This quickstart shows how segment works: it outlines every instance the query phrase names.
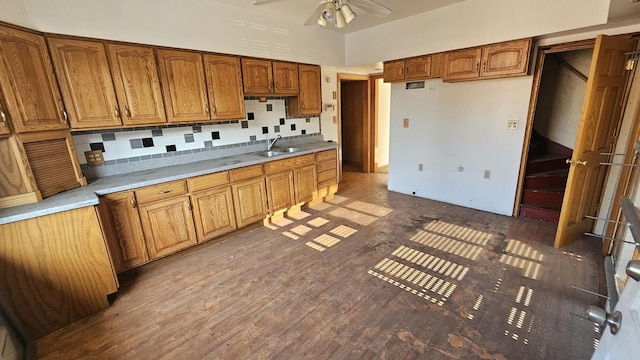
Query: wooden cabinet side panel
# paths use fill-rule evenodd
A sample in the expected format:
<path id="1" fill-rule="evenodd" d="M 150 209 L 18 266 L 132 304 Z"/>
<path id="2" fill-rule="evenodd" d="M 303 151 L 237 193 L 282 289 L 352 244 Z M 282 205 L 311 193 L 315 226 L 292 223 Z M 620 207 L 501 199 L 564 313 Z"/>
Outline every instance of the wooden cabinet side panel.
<path id="1" fill-rule="evenodd" d="M 298 65 L 294 63 L 277 62 L 272 62 L 274 83 L 274 91 L 276 94 L 291 95 L 299 94 L 299 80 Z"/>
<path id="2" fill-rule="evenodd" d="M 169 122 L 203 121 L 209 119 L 208 102 L 202 56 L 200 53 L 181 51 L 158 49 L 157 53 L 158 63 L 167 118 Z"/>
<path id="3" fill-rule="evenodd" d="M 445 61 L 443 79 L 445 81 L 458 81 L 478 78 L 480 74 L 480 64 L 482 49 L 480 48 L 473 48 L 471 49 L 467 49 L 447 52 L 445 55 Z"/>
<path id="4" fill-rule="evenodd" d="M 240 119 L 245 117 L 244 96 L 242 80 L 240 59 L 232 56 L 205 55 L 204 58 L 208 88 L 212 120 Z"/>
<path id="5" fill-rule="evenodd" d="M 197 243 L 193 220 L 191 214 L 189 197 L 183 196 L 175 198 L 161 201 L 139 207 L 141 221 L 145 239 L 150 258 L 155 259 L 172 253 Z"/>
<path id="6" fill-rule="evenodd" d="M 161 91 L 157 65 L 153 49 L 149 47 L 114 44 L 107 44 L 114 85 L 118 96 L 123 121 L 125 125 L 159 124 L 166 122 L 164 106 Z"/>
<path id="7" fill-rule="evenodd" d="M 268 208 L 272 212 L 291 207 L 295 202 L 293 171 L 288 171 L 283 173 L 266 176 Z"/>
<path id="8" fill-rule="evenodd" d="M 267 205 L 265 181 L 263 177 L 254 179 L 232 184 L 234 205 L 238 227 L 242 227 L 255 222 L 263 220 L 267 213 Z"/>
<path id="9" fill-rule="evenodd" d="M 117 285 L 102 235 L 96 212 L 92 206 L 3 225 L 0 225 L 0 293 L 8 295 L 4 303 L 19 319 L 30 339 L 38 338 L 108 307 L 107 295 L 117 291 Z"/>
<path id="10" fill-rule="evenodd" d="M 244 93 L 248 95 L 268 95 L 273 93 L 273 78 L 271 61 L 265 60 L 252 59 L 242 58 L 242 72 L 244 87 Z"/>
<path id="11" fill-rule="evenodd" d="M 59 88 L 55 79 L 51 62 L 44 38 L 39 35 L 0 26 L 0 91 L 4 94 L 6 109 L 0 109 L 5 113 L 5 117 L 12 122 L 15 131 L 20 132 L 64 129 L 69 127 L 62 116 L 63 104 Z"/>
<path id="12" fill-rule="evenodd" d="M 111 76 L 104 44 L 100 42 L 86 41 L 57 38 L 48 38 L 49 45 L 56 72 L 71 124 L 73 128 L 83 128 L 114 127 L 122 125 L 119 109 Z"/>
<path id="13" fill-rule="evenodd" d="M 231 187 L 224 187 L 208 190 L 192 195 L 192 200 L 196 230 L 199 242 L 207 241 L 221 235 L 231 232 L 237 228 L 236 224 Z"/>
<path id="14" fill-rule="evenodd" d="M 482 57 L 482 66 L 481 77 L 503 77 L 525 75 L 528 73 L 531 44 L 531 39 L 524 39 L 526 40 L 515 41 L 486 46 L 484 47 Z"/>
<path id="15" fill-rule="evenodd" d="M 312 200 L 316 197 L 317 191 L 317 174 L 316 165 L 306 166 L 306 167 L 294 170 L 295 199 L 296 204 L 304 202 L 308 202 Z"/>
<path id="16" fill-rule="evenodd" d="M 13 139 L 9 138 L 0 139 L 0 167 L 3 171 L 0 171 L 0 198 L 18 195 L 27 193 L 29 190 L 24 174 L 24 168 L 20 165 L 19 155 L 14 153 L 14 147 L 12 143 Z"/>

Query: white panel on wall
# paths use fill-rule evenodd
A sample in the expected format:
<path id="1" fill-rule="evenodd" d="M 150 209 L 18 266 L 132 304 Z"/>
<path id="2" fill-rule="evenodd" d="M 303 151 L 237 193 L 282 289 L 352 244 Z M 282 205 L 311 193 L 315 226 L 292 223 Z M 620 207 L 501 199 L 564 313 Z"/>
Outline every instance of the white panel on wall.
<path id="1" fill-rule="evenodd" d="M 344 65 L 344 38 L 342 34 L 326 30 L 318 26 L 302 26 L 299 19 L 284 20 L 266 16 L 258 10 L 245 11 L 238 7 L 214 1 L 200 0 L 112 0 L 108 1 L 86 0 L 1 0 L 0 5 L 0 20 L 42 31 L 140 43 L 270 58 L 317 64 Z"/>
<path id="2" fill-rule="evenodd" d="M 351 66 L 407 57 L 521 38 L 548 34 L 607 23 L 609 4 L 608 0 L 479 0 L 468 0 L 463 2 L 346 35 L 346 65 Z"/>
<path id="3" fill-rule="evenodd" d="M 389 176 L 388 184 L 389 190 L 409 194 L 506 215 L 512 215 L 532 80 L 532 76 L 459 83 L 442 83 L 439 79 L 427 81 L 424 89 L 405 90 L 405 83 L 392 84 L 390 135 Z M 518 120 L 521 126 L 516 130 L 507 130 L 507 120 Z M 402 127 L 404 118 L 409 119 L 409 128 Z M 484 179 L 484 170 L 490 170 L 490 179 Z M 423 164 L 423 171 L 418 171 L 419 164 Z"/>

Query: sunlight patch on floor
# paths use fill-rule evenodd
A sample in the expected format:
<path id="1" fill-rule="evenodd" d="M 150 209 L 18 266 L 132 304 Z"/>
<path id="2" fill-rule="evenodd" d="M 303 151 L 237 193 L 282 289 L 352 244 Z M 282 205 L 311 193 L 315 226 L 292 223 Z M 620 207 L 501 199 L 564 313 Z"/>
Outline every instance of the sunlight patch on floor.
<path id="1" fill-rule="evenodd" d="M 432 271 L 457 280 L 461 281 L 469 270 L 469 268 L 432 255 L 404 246 L 400 246 L 391 254 L 395 256 Z"/>
<path id="2" fill-rule="evenodd" d="M 327 201 L 328 203 L 335 204 L 340 204 L 344 202 L 349 200 L 350 199 L 339 195 L 335 195 L 333 199 Z"/>
<path id="3" fill-rule="evenodd" d="M 455 255 L 472 260 L 476 260 L 483 248 L 460 241 L 425 231 L 417 231 L 419 232 L 409 239 L 417 243 L 431 247 L 435 249 Z"/>
<path id="4" fill-rule="evenodd" d="M 330 222 L 330 221 L 326 219 L 321 217 L 317 217 L 307 222 L 308 225 L 315 227 L 320 227 Z"/>
<path id="5" fill-rule="evenodd" d="M 357 231 L 358 230 L 352 228 L 345 225 L 341 225 L 331 230 L 330 233 L 339 236 L 343 238 L 346 238 L 356 233 Z"/>
<path id="6" fill-rule="evenodd" d="M 358 224 L 366 226 L 371 224 L 376 221 L 379 217 L 376 217 L 355 211 L 344 208 L 337 208 L 329 212 L 329 215 L 342 218 Z"/>
<path id="7" fill-rule="evenodd" d="M 374 216 L 381 217 L 387 215 L 393 211 L 392 209 L 356 200 L 352 202 L 345 205 L 344 206 L 348 208 L 369 214 Z"/>
<path id="8" fill-rule="evenodd" d="M 301 220 L 310 216 L 312 215 L 304 211 L 298 211 L 291 214 L 287 213 L 287 217 L 293 219 L 297 220 Z"/>

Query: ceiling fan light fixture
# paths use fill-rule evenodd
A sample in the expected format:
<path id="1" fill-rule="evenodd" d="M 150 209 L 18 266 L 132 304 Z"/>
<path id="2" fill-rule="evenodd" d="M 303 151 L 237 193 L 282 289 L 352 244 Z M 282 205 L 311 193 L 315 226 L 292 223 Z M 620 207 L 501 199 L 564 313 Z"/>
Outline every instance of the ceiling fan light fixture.
<path id="1" fill-rule="evenodd" d="M 335 23 L 336 28 L 340 28 L 338 29 L 345 27 L 347 23 L 346 24 L 345 18 L 340 8 L 335 14 L 336 24 Z"/>
<path id="2" fill-rule="evenodd" d="M 328 23 L 327 20 L 326 21 L 322 15 L 321 15 L 317 21 L 317 24 L 323 27 L 326 27 Z"/>
<path id="3" fill-rule="evenodd" d="M 342 4 L 340 10 L 347 24 L 348 24 L 355 19 L 357 15 L 356 15 L 348 4 Z"/>
<path id="4" fill-rule="evenodd" d="M 326 4 L 325 8 L 321 14 L 320 18 L 326 21 L 326 22 L 330 22 L 334 19 L 336 12 L 336 7 L 334 1 L 330 1 Z"/>

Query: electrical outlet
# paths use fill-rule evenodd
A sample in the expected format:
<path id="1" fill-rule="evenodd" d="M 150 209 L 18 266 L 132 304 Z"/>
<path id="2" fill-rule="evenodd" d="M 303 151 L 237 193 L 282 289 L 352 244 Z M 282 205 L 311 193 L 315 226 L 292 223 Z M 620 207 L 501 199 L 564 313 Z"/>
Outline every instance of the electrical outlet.
<path id="1" fill-rule="evenodd" d="M 332 95 L 333 99 L 336 99 L 337 97 L 337 92 L 335 91 L 333 91 Z"/>
<path id="2" fill-rule="evenodd" d="M 516 120 L 509 120 L 507 125 L 507 129 L 512 130 L 517 130 L 518 128 L 518 121 Z"/>
<path id="3" fill-rule="evenodd" d="M 403 121 L 403 128 L 408 128 L 409 126 L 409 120 L 408 118 L 404 118 Z"/>
<path id="4" fill-rule="evenodd" d="M 84 152 L 86 160 L 87 160 L 87 165 L 97 165 L 104 164 L 104 160 L 103 153 L 101 150 L 94 150 L 92 151 L 88 151 Z"/>
<path id="5" fill-rule="evenodd" d="M 423 164 L 418 164 L 418 171 L 423 171 Z"/>
<path id="6" fill-rule="evenodd" d="M 484 179 L 490 179 L 491 175 L 491 171 L 489 170 L 484 170 Z"/>

